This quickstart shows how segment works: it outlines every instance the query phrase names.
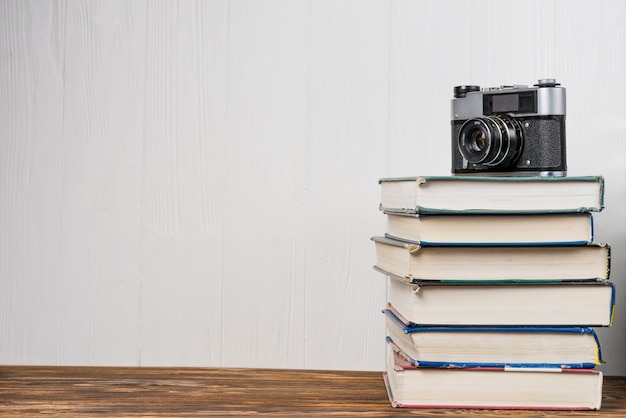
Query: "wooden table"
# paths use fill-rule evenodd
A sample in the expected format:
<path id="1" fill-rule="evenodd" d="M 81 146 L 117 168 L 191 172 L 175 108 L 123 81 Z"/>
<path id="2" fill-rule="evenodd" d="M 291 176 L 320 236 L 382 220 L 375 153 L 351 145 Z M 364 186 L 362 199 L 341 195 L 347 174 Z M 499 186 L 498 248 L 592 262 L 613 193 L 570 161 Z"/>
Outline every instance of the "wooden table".
<path id="1" fill-rule="evenodd" d="M 465 412 L 458 410 L 418 410 L 394 409 L 389 406 L 381 372 L 318 371 L 259 369 L 161 368 L 44 367 L 0 366 L 0 416 L 32 416 L 37 414 L 75 416 L 241 416 L 245 415 L 266 416 L 349 416 L 372 417 L 419 415 L 426 416 L 450 416 Z M 527 411 L 464 411 L 469 415 L 513 417 L 560 416 L 597 417 L 626 417 L 626 377 L 605 377 L 602 410 L 581 412 Z"/>

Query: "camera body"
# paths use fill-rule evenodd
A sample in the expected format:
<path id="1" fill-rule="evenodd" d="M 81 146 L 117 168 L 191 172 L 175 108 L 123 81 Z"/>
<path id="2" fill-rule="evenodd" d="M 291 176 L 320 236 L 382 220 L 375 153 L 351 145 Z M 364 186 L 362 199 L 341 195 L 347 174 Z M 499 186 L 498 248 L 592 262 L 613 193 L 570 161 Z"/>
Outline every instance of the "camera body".
<path id="1" fill-rule="evenodd" d="M 519 85 L 490 88 L 482 88 L 472 85 L 454 87 L 454 97 L 451 102 L 452 172 L 456 174 L 488 174 L 492 172 L 498 174 L 508 173 L 513 174 L 566 175 L 566 160 L 565 127 L 566 107 L 565 88 L 560 87 L 553 79 L 543 79 L 532 87 Z"/>

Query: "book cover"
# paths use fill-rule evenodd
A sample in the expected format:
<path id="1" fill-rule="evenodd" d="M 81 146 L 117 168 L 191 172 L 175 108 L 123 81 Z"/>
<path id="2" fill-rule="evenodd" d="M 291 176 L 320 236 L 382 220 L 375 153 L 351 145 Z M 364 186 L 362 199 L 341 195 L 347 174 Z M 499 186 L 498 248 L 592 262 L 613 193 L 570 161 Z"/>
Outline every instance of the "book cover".
<path id="1" fill-rule="evenodd" d="M 545 214 L 446 214 L 415 214 L 384 212 L 386 216 L 386 230 L 385 237 L 425 246 L 489 246 L 506 245 L 510 246 L 535 245 L 583 245 L 592 243 L 594 236 L 593 218 L 591 212 L 579 213 Z"/>
<path id="2" fill-rule="evenodd" d="M 375 267 L 398 276 L 417 280 L 452 281 L 551 281 L 596 280 L 608 280 L 610 268 L 610 248 L 608 244 L 595 243 L 584 245 L 528 245 L 524 246 L 510 245 L 486 246 L 426 246 L 387 237 L 373 236 L 376 258 Z"/>
<path id="3" fill-rule="evenodd" d="M 600 344 L 595 331 L 588 327 L 543 327 L 521 326 L 493 327 L 479 326 L 418 326 L 410 324 L 390 307 L 382 311 L 386 317 L 388 343 L 395 345 L 406 354 L 411 364 L 423 367 L 464 367 L 521 367 L 592 368 L 602 363 Z"/>
<path id="4" fill-rule="evenodd" d="M 608 281 L 563 282 L 556 283 L 472 282 L 459 283 L 424 281 L 408 281 L 404 278 L 388 274 L 388 303 L 404 318 L 413 325 L 480 326 L 510 326 L 607 327 L 613 324 L 615 301 L 615 288 L 613 283 Z"/>
<path id="5" fill-rule="evenodd" d="M 422 176 L 415 177 L 381 178 L 379 182 L 381 189 L 380 209 L 387 212 L 418 213 L 550 213 L 601 211 L 604 206 L 604 180 L 602 176 L 566 176 L 562 177 L 522 176 Z"/>
<path id="6" fill-rule="evenodd" d="M 398 408 L 504 409 L 553 410 L 596 410 L 601 408 L 603 376 L 601 372 L 593 369 L 525 368 L 510 367 L 496 368 L 440 368 L 418 367 L 410 363 L 405 354 L 395 346 L 388 345 L 388 362 L 383 376 L 391 406 Z"/>

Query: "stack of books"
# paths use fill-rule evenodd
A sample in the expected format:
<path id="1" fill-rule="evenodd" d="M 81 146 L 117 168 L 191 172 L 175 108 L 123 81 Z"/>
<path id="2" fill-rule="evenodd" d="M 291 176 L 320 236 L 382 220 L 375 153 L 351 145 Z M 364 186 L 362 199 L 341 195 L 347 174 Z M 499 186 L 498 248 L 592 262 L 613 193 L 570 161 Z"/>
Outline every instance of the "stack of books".
<path id="1" fill-rule="evenodd" d="M 424 408 L 551 409 L 600 409 L 602 396 L 602 373 L 595 367 L 602 363 L 600 344 L 593 327 L 606 327 L 612 325 L 615 294 L 614 285 L 609 281 L 610 263 L 610 246 L 594 240 L 593 214 L 604 207 L 604 181 L 601 176 L 547 177 L 446 176 L 381 179 L 381 210 L 387 218 L 386 234 L 373 237 L 376 256 L 375 269 L 387 276 L 388 288 L 386 314 L 388 354 L 384 377 L 392 407 Z"/>

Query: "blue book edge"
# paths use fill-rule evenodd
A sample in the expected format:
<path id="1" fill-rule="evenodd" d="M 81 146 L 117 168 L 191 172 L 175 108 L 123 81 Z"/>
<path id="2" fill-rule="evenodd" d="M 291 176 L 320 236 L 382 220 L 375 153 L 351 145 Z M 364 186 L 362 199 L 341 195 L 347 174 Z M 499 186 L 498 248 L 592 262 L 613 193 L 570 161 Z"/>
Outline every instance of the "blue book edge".
<path id="1" fill-rule="evenodd" d="M 386 337 L 387 343 L 392 346 L 392 349 L 410 363 L 412 366 L 422 368 L 438 368 L 461 369 L 492 368 L 503 368 L 538 369 L 594 369 L 597 364 L 591 363 L 573 363 L 569 364 L 543 363 L 483 363 L 461 362 L 444 362 L 422 361 L 414 359 L 400 349 L 390 337 Z"/>
<path id="2" fill-rule="evenodd" d="M 504 327 L 498 326 L 431 326 L 433 325 L 422 326 L 415 324 L 407 323 L 392 307 L 382 310 L 383 313 L 397 324 L 407 334 L 418 332 L 522 332 L 546 332 L 559 333 L 582 334 L 589 334 L 594 338 L 597 349 L 597 360 L 599 365 L 605 363 L 602 357 L 602 352 L 599 338 L 593 328 L 589 327 L 577 327 L 573 326 L 553 327 L 547 326 L 543 327 L 521 326 L 517 327 L 511 326 Z M 564 366 L 572 368 L 593 368 L 597 364 L 591 363 L 576 363 L 564 365 L 556 364 L 548 365 L 544 364 L 528 366 L 515 365 L 507 364 L 507 366 L 514 367 L 560 367 Z M 423 367 L 460 367 L 453 365 L 459 363 L 427 362 L 420 361 L 419 364 Z M 504 367 L 501 363 L 490 363 L 487 366 L 483 364 L 481 367 Z M 474 364 L 474 366 L 462 366 L 465 367 L 479 367 L 474 363 L 462 363 L 465 364 Z M 390 337 L 386 337 L 388 341 L 392 341 Z M 447 366 L 441 366 L 444 364 L 450 364 Z M 426 364 L 431 364 L 431 366 L 426 366 Z"/>

